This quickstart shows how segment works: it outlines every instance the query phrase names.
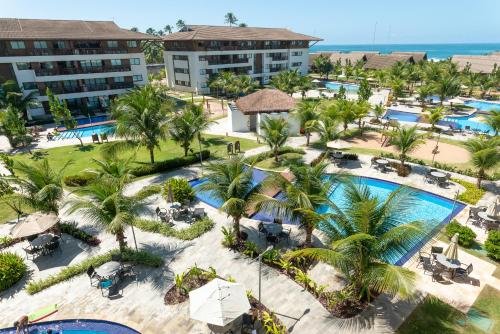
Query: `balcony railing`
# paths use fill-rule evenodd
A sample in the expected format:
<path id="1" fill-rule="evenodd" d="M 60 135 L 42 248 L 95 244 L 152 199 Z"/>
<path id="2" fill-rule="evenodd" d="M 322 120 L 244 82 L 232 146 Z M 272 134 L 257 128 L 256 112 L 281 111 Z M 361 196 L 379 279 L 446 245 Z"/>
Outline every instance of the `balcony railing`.
<path id="1" fill-rule="evenodd" d="M 131 82 L 126 82 L 122 83 L 101 84 L 89 85 L 85 85 L 73 87 L 55 87 L 50 90 L 55 94 L 67 94 L 84 92 L 97 91 L 102 91 L 118 89 L 130 89 L 134 87 L 134 84 Z M 46 95 L 46 89 L 39 89 L 40 95 Z"/>
<path id="2" fill-rule="evenodd" d="M 286 61 L 288 60 L 288 56 L 273 56 L 269 57 L 272 61 Z"/>
<path id="3" fill-rule="evenodd" d="M 3 51 L 1 55 L 8 56 L 37 56 L 60 55 L 82 55 L 105 54 L 124 54 L 128 53 L 128 49 L 103 49 L 98 48 L 94 49 L 27 49 L 11 50 Z"/>
<path id="4" fill-rule="evenodd" d="M 131 68 L 128 66 L 108 66 L 104 67 L 92 67 L 72 68 L 46 69 L 38 69 L 34 71 L 37 76 L 46 76 L 65 75 L 82 74 L 99 73 L 120 72 L 124 72 L 131 71 Z"/>

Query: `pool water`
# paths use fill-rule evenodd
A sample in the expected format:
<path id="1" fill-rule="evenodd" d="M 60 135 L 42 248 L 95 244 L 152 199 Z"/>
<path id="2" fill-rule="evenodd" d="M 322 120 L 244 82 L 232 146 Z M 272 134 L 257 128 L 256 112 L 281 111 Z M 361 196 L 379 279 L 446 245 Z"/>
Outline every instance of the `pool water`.
<path id="1" fill-rule="evenodd" d="M 407 112 L 398 111 L 389 109 L 389 111 L 388 109 L 383 117 L 383 119 L 394 119 L 399 121 L 412 122 L 419 122 L 421 116 L 418 114 Z"/>
<path id="2" fill-rule="evenodd" d="M 127 326 L 117 323 L 101 320 L 72 319 L 70 320 L 66 320 L 43 322 L 36 323 L 29 326 L 29 334 L 46 334 L 48 329 L 51 329 L 53 334 L 139 334 L 141 333 Z M 8 328 L 0 329 L 0 334 L 12 334 L 16 333 L 16 329 L 12 327 Z"/>
<path id="3" fill-rule="evenodd" d="M 108 116 L 94 116 L 96 117 L 92 117 L 89 119 L 88 117 L 82 118 L 77 119 L 78 126 L 79 125 L 86 125 L 86 124 L 102 122 L 110 120 Z"/>
<path id="4" fill-rule="evenodd" d="M 479 110 L 485 111 L 500 110 L 500 103 L 490 102 L 469 100 L 464 102 L 465 105 L 473 107 Z"/>
<path id="5" fill-rule="evenodd" d="M 337 82 L 326 82 L 325 85 L 326 88 L 331 90 L 338 91 L 342 85 L 343 85 L 347 92 L 357 92 L 359 87 L 358 85 L 353 84 L 349 84 Z"/>
<path id="6" fill-rule="evenodd" d="M 466 206 L 461 203 L 420 190 L 414 189 L 417 203 L 415 209 L 408 212 L 401 224 L 408 223 L 416 220 L 425 222 L 427 233 L 419 239 L 414 241 L 409 249 L 404 253 L 387 254 L 386 260 L 390 263 L 400 265 L 404 264 L 419 248 L 439 230 L 441 226 L 448 222 Z M 391 192 L 402 186 L 399 184 L 382 180 L 363 177 L 353 179 L 353 181 L 367 186 L 372 194 L 382 200 L 386 199 Z M 344 191 L 345 187 L 343 184 L 339 184 L 331 194 L 330 199 L 341 208 L 345 207 Z M 214 207 L 219 208 L 222 204 L 207 193 L 200 192 L 195 189 L 197 198 L 202 201 Z M 257 212 L 251 218 L 257 220 L 271 222 L 275 219 L 273 216 L 265 213 Z M 254 185 L 262 181 L 267 175 L 267 173 L 259 170 L 254 170 L 254 174 L 259 178 L 254 181 Z M 202 178 L 190 182 L 193 187 L 204 182 Z M 279 193 L 274 197 L 283 199 L 283 194 Z M 298 224 L 298 222 L 284 221 L 284 223 L 293 224 Z M 322 213 L 327 212 L 325 207 L 317 212 Z"/>
<path id="7" fill-rule="evenodd" d="M 61 131 L 59 136 L 57 136 L 54 140 L 63 139 L 75 138 L 78 133 L 82 137 L 89 137 L 93 134 L 97 134 L 99 135 L 105 133 L 109 135 L 114 134 L 116 127 L 114 124 L 105 124 L 103 125 L 98 125 L 92 126 L 76 129 Z"/>

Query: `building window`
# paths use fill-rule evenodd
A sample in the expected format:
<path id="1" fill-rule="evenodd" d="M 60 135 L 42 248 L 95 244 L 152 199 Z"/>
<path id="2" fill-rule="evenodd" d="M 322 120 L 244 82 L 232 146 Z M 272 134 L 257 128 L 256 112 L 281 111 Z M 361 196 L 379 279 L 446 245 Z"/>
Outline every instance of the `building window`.
<path id="1" fill-rule="evenodd" d="M 117 48 L 118 46 L 118 41 L 107 41 L 107 44 L 108 48 Z"/>
<path id="2" fill-rule="evenodd" d="M 186 68 L 174 68 L 174 72 L 177 73 L 189 74 L 189 70 Z"/>
<path id="3" fill-rule="evenodd" d="M 137 46 L 137 41 L 133 40 L 131 41 L 127 41 L 127 47 L 132 48 L 136 48 Z"/>
<path id="4" fill-rule="evenodd" d="M 30 64 L 26 62 L 17 62 L 16 65 L 18 70 L 26 70 L 30 69 Z"/>
<path id="5" fill-rule="evenodd" d="M 99 97 L 95 96 L 93 97 L 88 97 L 87 100 L 87 106 L 90 108 L 95 108 L 99 107 Z"/>
<path id="6" fill-rule="evenodd" d="M 140 58 L 131 58 L 130 60 L 130 64 L 133 65 L 140 65 Z"/>
<path id="7" fill-rule="evenodd" d="M 133 81 L 135 82 L 139 81 L 143 81 L 143 76 L 141 75 L 133 75 Z"/>
<path id="8" fill-rule="evenodd" d="M 53 43 L 54 47 L 54 48 L 59 49 L 64 49 L 65 47 L 65 42 L 63 41 L 57 41 Z"/>
<path id="9" fill-rule="evenodd" d="M 184 55 L 173 55 L 173 60 L 182 60 L 186 61 L 188 60 L 188 56 Z"/>
<path id="10" fill-rule="evenodd" d="M 32 90 L 37 89 L 37 86 L 35 82 L 24 82 L 23 84 L 23 88 L 26 90 Z"/>
<path id="11" fill-rule="evenodd" d="M 199 61 L 207 61 L 207 56 L 199 56 Z"/>
<path id="12" fill-rule="evenodd" d="M 82 68 L 83 68 L 102 67 L 102 60 L 84 60 L 79 62 Z"/>
<path id="13" fill-rule="evenodd" d="M 208 86 L 207 82 L 202 82 L 200 85 L 201 88 L 207 88 Z"/>
<path id="14" fill-rule="evenodd" d="M 125 78 L 123 77 L 114 77 L 114 82 L 117 83 L 121 83 L 125 82 Z"/>
<path id="15" fill-rule="evenodd" d="M 45 41 L 34 41 L 34 48 L 37 49 L 44 49 L 48 48 L 47 42 Z"/>
<path id="16" fill-rule="evenodd" d="M 302 62 L 294 62 L 290 65 L 293 67 L 300 67 L 302 64 Z"/>
<path id="17" fill-rule="evenodd" d="M 184 86 L 188 87 L 190 86 L 190 82 L 189 81 L 175 80 L 175 84 L 180 86 Z"/>
<path id="18" fill-rule="evenodd" d="M 54 64 L 51 62 L 44 62 L 40 63 L 40 69 L 50 70 L 54 68 Z"/>
<path id="19" fill-rule="evenodd" d="M 111 65 L 114 66 L 121 66 L 122 64 L 121 59 L 111 59 Z"/>
<path id="20" fill-rule="evenodd" d="M 200 69 L 200 75 L 206 75 L 206 69 Z"/>
<path id="21" fill-rule="evenodd" d="M 292 51 L 292 56 L 302 56 L 302 51 L 294 51 L 293 53 Z"/>
<path id="22" fill-rule="evenodd" d="M 12 49 L 25 49 L 25 42 L 23 41 L 10 41 L 10 45 Z"/>

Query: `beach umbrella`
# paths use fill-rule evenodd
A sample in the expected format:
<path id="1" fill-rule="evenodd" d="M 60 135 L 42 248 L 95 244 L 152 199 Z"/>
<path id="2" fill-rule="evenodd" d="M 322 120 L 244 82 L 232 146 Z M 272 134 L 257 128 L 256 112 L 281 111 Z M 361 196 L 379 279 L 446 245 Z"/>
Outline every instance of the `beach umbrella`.
<path id="1" fill-rule="evenodd" d="M 497 195 L 495 200 L 487 209 L 486 213 L 488 217 L 494 218 L 498 218 L 500 215 L 500 196 Z"/>
<path id="2" fill-rule="evenodd" d="M 241 284 L 229 282 L 221 279 L 216 278 L 205 285 L 195 290 L 189 292 L 190 308 L 190 318 L 201 321 L 206 323 L 222 327 L 226 326 L 243 314 L 250 310 L 250 306 L 244 286 Z"/>
<path id="3" fill-rule="evenodd" d="M 173 203 L 174 202 L 172 188 L 171 184 L 169 182 L 168 186 L 167 195 L 167 200 L 169 203 Z"/>
<path id="4" fill-rule="evenodd" d="M 311 83 L 321 83 L 321 81 L 317 79 L 315 79 L 311 81 L 313 82 Z"/>
<path id="5" fill-rule="evenodd" d="M 56 214 L 52 213 L 48 214 L 38 212 L 30 215 L 23 221 L 15 225 L 11 233 L 14 238 L 21 238 L 30 236 L 42 233 L 46 231 L 52 227 L 57 223 L 59 219 Z"/>
<path id="6" fill-rule="evenodd" d="M 451 241 L 447 249 L 445 250 L 444 255 L 445 255 L 447 259 L 454 260 L 458 260 L 458 242 L 459 234 L 457 233 L 455 233 L 451 239 Z"/>
<path id="7" fill-rule="evenodd" d="M 335 140 L 333 141 L 327 142 L 327 147 L 333 149 L 346 149 L 351 147 L 352 145 L 345 141 L 341 140 Z"/>

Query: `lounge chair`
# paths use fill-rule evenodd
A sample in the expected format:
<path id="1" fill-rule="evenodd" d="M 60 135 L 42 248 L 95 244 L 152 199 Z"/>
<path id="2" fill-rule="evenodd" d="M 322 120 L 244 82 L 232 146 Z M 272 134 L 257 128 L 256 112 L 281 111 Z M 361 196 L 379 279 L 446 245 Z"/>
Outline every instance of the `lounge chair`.
<path id="1" fill-rule="evenodd" d="M 101 280 L 101 278 L 96 272 L 93 266 L 89 266 L 86 272 L 90 280 L 90 285 L 94 287 L 93 283 L 96 283 L 96 287 L 98 285 Z"/>
<path id="2" fill-rule="evenodd" d="M 236 141 L 234 144 L 234 152 L 242 153 L 241 152 L 240 141 Z"/>
<path id="3" fill-rule="evenodd" d="M 426 271 L 432 272 L 432 264 L 431 255 L 427 253 L 423 252 L 422 253 L 419 249 L 419 255 L 417 266 L 417 268 L 421 266 L 424 270 L 424 275 Z"/>
<path id="4" fill-rule="evenodd" d="M 454 278 L 457 277 L 466 277 L 470 275 L 470 274 L 473 270 L 473 266 L 474 265 L 470 264 L 469 265 L 464 268 L 464 267 L 457 268 L 454 273 Z"/>
<path id="5" fill-rule="evenodd" d="M 94 133 L 93 135 L 92 133 L 92 137 L 91 135 L 93 143 L 100 143 L 98 135 Z"/>
<path id="6" fill-rule="evenodd" d="M 104 141 L 109 142 L 108 138 L 106 133 L 102 133 L 101 135 L 100 133 L 101 142 L 104 143 Z"/>
<path id="7" fill-rule="evenodd" d="M 466 221 L 466 225 L 472 218 L 473 224 L 478 223 L 482 220 L 479 216 L 478 213 L 484 211 L 488 208 L 484 207 L 476 207 L 478 208 L 471 207 L 469 211 L 469 215 Z"/>
<path id="8" fill-rule="evenodd" d="M 166 209 L 162 209 L 158 207 L 155 210 L 156 213 L 158 218 L 161 218 L 163 216 L 167 216 L 168 214 L 167 210 Z"/>

